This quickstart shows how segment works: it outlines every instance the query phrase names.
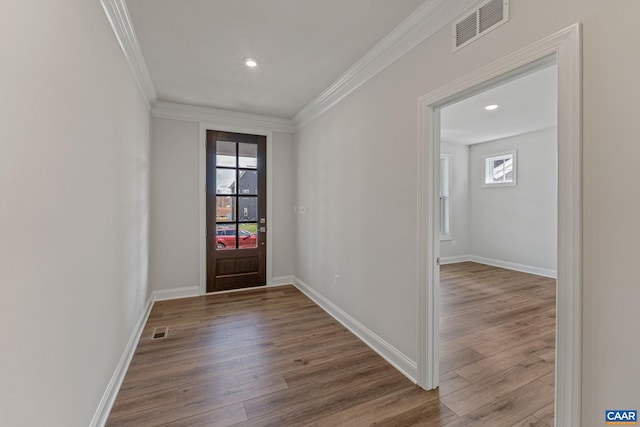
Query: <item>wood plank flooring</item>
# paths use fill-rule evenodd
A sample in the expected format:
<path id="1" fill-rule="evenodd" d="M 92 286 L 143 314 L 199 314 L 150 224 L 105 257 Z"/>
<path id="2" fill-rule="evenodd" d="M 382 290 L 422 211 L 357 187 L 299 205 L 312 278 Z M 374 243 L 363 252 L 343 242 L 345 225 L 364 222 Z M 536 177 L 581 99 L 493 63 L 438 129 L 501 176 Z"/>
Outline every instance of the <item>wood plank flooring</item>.
<path id="1" fill-rule="evenodd" d="M 555 325 L 555 280 L 472 263 L 441 266 L 441 384 L 439 390 L 427 392 L 417 387 L 292 286 L 288 286 L 160 302 L 155 304 L 109 418 L 106 426 L 306 426 L 310 427 L 345 426 L 553 426 L 553 385 Z M 169 327 L 167 338 L 150 340 L 155 327 Z"/>

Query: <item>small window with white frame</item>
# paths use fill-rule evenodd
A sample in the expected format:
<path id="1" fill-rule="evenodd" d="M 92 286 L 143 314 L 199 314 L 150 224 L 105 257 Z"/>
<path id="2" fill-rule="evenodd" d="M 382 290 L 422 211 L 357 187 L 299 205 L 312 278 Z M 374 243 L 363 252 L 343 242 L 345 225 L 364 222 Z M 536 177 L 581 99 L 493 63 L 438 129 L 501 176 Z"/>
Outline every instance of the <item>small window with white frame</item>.
<path id="1" fill-rule="evenodd" d="M 484 156 L 484 176 L 483 185 L 484 187 L 507 186 L 515 186 L 516 184 L 517 160 L 516 151 L 514 150 L 508 152 Z"/>

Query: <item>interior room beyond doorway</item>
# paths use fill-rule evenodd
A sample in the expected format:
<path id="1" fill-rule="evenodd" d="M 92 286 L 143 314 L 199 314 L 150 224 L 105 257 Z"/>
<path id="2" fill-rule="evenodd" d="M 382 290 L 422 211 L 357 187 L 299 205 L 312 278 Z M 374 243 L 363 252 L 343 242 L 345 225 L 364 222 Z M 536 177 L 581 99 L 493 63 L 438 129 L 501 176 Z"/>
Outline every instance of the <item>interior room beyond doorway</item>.
<path id="1" fill-rule="evenodd" d="M 472 420 L 485 415 L 496 416 L 493 404 L 499 402 L 513 408 L 491 425 L 511 425 L 521 421 L 539 425 L 554 425 L 554 402 L 557 252 L 557 151 L 557 66 L 548 64 L 514 77 L 482 92 L 441 108 L 440 169 L 440 295 L 440 387 L 446 394 L 443 399 L 458 416 Z M 486 402 L 476 396 L 486 396 Z"/>

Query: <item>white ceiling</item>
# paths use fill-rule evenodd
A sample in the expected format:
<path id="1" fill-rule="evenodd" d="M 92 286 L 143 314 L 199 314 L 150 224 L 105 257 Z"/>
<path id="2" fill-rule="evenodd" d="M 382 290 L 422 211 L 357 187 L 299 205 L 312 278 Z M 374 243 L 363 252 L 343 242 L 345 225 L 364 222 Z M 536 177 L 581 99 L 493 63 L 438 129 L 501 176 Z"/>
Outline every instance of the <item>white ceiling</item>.
<path id="1" fill-rule="evenodd" d="M 404 19 L 422 4 L 425 0 L 327 0 L 317 1 L 281 0 L 127 0 L 127 5 L 159 100 L 290 119 L 324 90 Z M 256 58 L 260 65 L 254 69 L 247 68 L 242 61 L 247 57 Z"/>
<path id="2" fill-rule="evenodd" d="M 441 109 L 441 141 L 458 143 L 467 145 L 499 139 L 556 126 L 557 122 L 557 67 L 554 65 L 526 75 L 475 95 Z M 484 107 L 492 104 L 498 104 L 500 108 L 488 112 Z"/>

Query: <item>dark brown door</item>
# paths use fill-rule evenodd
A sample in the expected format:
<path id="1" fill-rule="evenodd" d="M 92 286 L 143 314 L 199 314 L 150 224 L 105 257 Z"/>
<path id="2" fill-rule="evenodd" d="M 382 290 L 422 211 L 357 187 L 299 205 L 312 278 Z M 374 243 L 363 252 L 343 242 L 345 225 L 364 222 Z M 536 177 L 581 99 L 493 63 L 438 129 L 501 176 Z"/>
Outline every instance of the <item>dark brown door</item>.
<path id="1" fill-rule="evenodd" d="M 266 137 L 262 136 L 207 130 L 206 192 L 207 244 L 207 292 L 210 292 L 266 285 Z"/>

